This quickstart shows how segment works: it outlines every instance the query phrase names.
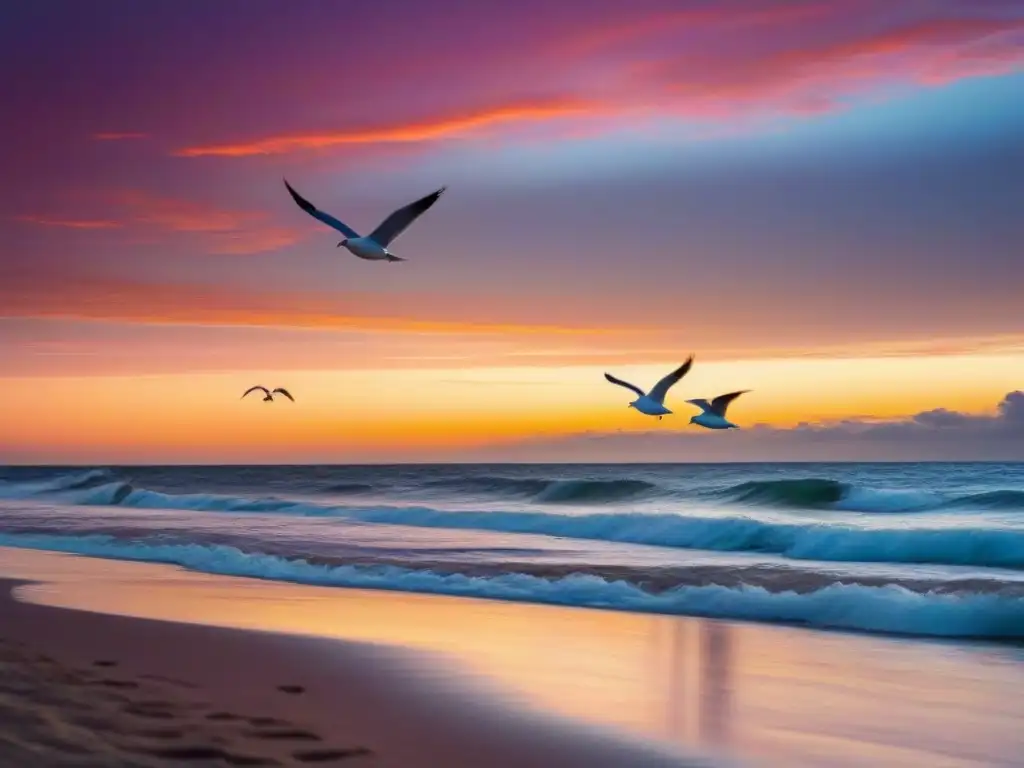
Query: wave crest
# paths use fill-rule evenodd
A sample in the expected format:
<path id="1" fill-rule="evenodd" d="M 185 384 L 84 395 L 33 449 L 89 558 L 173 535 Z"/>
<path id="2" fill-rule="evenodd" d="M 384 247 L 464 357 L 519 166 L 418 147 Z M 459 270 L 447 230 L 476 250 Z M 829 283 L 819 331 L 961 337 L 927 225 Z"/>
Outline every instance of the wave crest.
<path id="1" fill-rule="evenodd" d="M 489 495 L 539 503 L 584 503 L 597 504 L 628 500 L 652 494 L 660 487 L 647 481 L 627 479 L 600 480 L 576 479 L 516 478 L 497 476 L 469 476 L 465 477 L 426 481 L 421 485 L 426 489 Z"/>
<path id="2" fill-rule="evenodd" d="M 749 481 L 731 487 L 722 492 L 722 496 L 730 500 L 750 504 L 764 504 L 815 508 L 829 505 L 842 500 L 849 490 L 850 486 L 831 479 L 808 478 L 764 481 Z"/>
<path id="3" fill-rule="evenodd" d="M 553 503 L 605 503 L 635 499 L 652 493 L 658 489 L 656 485 L 643 481 L 623 479 L 610 481 L 596 480 L 561 480 L 549 482 L 545 488 L 533 497 L 533 501 Z"/>
<path id="4" fill-rule="evenodd" d="M 873 513 L 891 513 L 921 511 L 940 508 L 948 504 L 969 503 L 970 497 L 947 501 L 930 492 L 915 490 L 870 488 L 825 478 L 804 478 L 745 482 L 721 491 L 721 497 L 731 502 L 757 506 L 761 505 L 805 509 L 826 509 Z"/>
<path id="5" fill-rule="evenodd" d="M 169 508 L 203 509 L 201 499 L 209 499 L 210 510 L 233 509 L 244 512 L 252 504 L 261 512 L 276 504 L 278 508 L 330 506 L 330 494 L 354 496 L 373 494 L 385 497 L 394 492 L 396 501 L 437 497 L 438 492 L 445 492 L 445 500 L 467 501 L 483 495 L 497 501 L 600 506 L 633 501 L 662 500 L 677 507 L 710 502 L 742 507 L 826 510 L 869 513 L 895 513 L 933 511 L 957 511 L 1024 510 L 1024 490 L 1005 489 L 953 496 L 920 489 L 886 489 L 815 477 L 748 481 L 715 490 L 701 489 L 675 490 L 648 480 L 625 478 L 601 479 L 560 479 L 470 475 L 461 477 L 426 479 L 411 483 L 402 478 L 389 485 L 353 480 L 318 486 L 314 493 L 326 494 L 321 503 L 282 499 L 266 502 L 243 497 L 227 502 L 228 496 L 199 493 L 161 493 L 136 486 L 138 494 L 153 494 L 165 500 Z M 0 498 L 27 498 L 38 495 L 54 494 L 71 503 L 97 503 L 102 494 L 72 495 L 73 491 L 88 491 L 125 481 L 106 469 L 93 469 L 26 481 L 0 481 Z"/>
<path id="6" fill-rule="evenodd" d="M 354 494 L 352 495 L 367 493 L 374 491 L 375 487 L 371 484 L 350 482 L 343 482 L 327 485 L 323 490 L 329 493 L 348 494 Z"/>
<path id="7" fill-rule="evenodd" d="M 999 490 L 963 496 L 955 502 L 966 506 L 987 509 L 1024 510 L 1024 491 L 1008 490 Z"/>
<path id="8" fill-rule="evenodd" d="M 750 551 L 781 555 L 795 559 L 846 562 L 880 562 L 1024 568 L 1024 530 L 957 527 L 937 528 L 867 528 L 831 523 L 774 522 L 745 517 L 705 517 L 670 514 L 604 513 L 573 515 L 527 512 L 442 511 L 419 507 L 378 507 L 374 508 L 338 510 L 340 516 L 365 522 L 453 529 L 469 529 L 534 534 L 625 543 L 732 552 Z"/>
<path id="9" fill-rule="evenodd" d="M 91 488 L 103 484 L 109 483 L 116 478 L 111 471 L 106 469 L 91 469 L 83 471 L 61 474 L 50 477 L 25 481 L 0 481 L 0 497 L 9 498 L 27 498 L 33 496 Z"/>

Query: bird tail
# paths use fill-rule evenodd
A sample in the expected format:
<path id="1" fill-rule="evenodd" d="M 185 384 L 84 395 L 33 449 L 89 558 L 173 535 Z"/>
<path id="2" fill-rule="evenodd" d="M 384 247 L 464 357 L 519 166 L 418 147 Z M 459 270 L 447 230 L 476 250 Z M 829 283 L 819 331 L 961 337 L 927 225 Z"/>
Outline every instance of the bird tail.
<path id="1" fill-rule="evenodd" d="M 397 256 L 389 252 L 387 255 L 387 261 L 392 262 L 397 262 L 406 261 L 407 259 Z"/>

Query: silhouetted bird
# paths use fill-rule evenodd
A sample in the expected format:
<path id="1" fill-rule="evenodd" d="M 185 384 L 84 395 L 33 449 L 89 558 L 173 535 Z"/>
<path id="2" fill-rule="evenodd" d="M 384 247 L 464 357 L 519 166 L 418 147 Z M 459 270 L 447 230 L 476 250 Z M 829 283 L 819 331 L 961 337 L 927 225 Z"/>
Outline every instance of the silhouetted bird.
<path id="1" fill-rule="evenodd" d="M 242 398 L 253 392 L 258 390 L 262 391 L 265 395 L 263 399 L 264 402 L 271 402 L 274 400 L 273 395 L 278 393 L 283 395 L 293 402 L 294 402 L 294 398 L 286 389 L 278 387 L 271 391 L 265 387 L 258 385 L 247 390 L 242 396 Z"/>

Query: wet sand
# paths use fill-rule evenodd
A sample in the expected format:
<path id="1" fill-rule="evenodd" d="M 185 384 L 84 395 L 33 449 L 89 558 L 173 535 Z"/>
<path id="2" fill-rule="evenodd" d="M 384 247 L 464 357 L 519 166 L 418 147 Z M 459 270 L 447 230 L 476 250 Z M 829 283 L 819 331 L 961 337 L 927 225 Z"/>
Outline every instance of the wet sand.
<path id="1" fill-rule="evenodd" d="M 148 568 L 172 575 L 149 583 L 148 605 L 158 612 L 167 587 L 190 577 L 170 569 L 15 550 L 0 550 L 0 572 L 15 573 L 24 581 L 0 581 L 0 766 L 273 766 L 480 766 L 620 766 L 660 768 L 721 764 L 601 728 L 578 723 L 536 707 L 518 706 L 450 671 L 451 659 L 366 643 L 122 616 L 36 604 L 13 596 L 41 598 L 58 594 L 110 596 L 119 577 L 144 588 Z M 226 614 L 247 603 L 258 614 L 251 588 L 248 597 L 237 591 Z M 189 602 L 188 594 L 179 596 L 178 607 Z M 271 589 L 276 585 L 254 582 L 255 587 Z"/>

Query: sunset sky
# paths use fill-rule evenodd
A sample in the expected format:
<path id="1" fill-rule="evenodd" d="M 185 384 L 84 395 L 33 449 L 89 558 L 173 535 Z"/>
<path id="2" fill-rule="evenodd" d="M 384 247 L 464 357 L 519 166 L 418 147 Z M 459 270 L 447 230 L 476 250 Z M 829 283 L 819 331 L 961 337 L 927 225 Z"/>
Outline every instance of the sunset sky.
<path id="1" fill-rule="evenodd" d="M 786 458 L 999 458 L 1024 452 L 1024 320 L 1024 7 L 1019 0 L 670 1 L 272 0 L 97 0 L 35 0 L 0 7 L 0 168 L 0 462 L 26 463 L 590 460 L 773 458 L 784 440 Z M 365 234 L 393 209 L 446 184 L 448 193 L 392 246 L 404 264 L 365 262 L 334 246 L 341 237 L 297 209 L 282 184 L 284 176 L 308 199 Z M 658 423 L 626 408 L 631 394 L 602 380 L 606 370 L 647 387 L 693 351 L 697 363 L 666 403 L 677 412 Z M 685 399 L 750 388 L 729 413 L 747 432 L 697 436 Z M 253 384 L 289 387 L 299 402 L 267 404 L 238 395 Z M 872 428 L 870 446 L 845 451 Z M 954 453 L 933 455 L 937 439 Z"/>

